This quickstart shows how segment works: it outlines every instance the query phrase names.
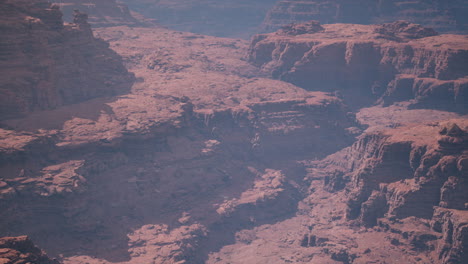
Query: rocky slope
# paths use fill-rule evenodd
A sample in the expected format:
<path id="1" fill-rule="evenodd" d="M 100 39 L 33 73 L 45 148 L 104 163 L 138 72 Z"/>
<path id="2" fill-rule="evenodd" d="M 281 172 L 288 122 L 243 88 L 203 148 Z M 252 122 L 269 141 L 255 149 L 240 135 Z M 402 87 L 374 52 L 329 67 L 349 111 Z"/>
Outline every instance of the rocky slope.
<path id="1" fill-rule="evenodd" d="M 54 108 L 63 105 L 75 103 L 97 97 L 108 96 L 129 90 L 133 81 L 133 75 L 128 72 L 122 64 L 120 56 L 108 48 L 108 44 L 101 40 L 94 38 L 85 14 L 77 13 L 73 24 L 63 25 L 61 12 L 49 3 L 41 0 L 32 1 L 1 1 L 1 31 L 2 37 L 0 41 L 1 52 L 0 69 L 2 73 L 0 79 L 1 102 L 0 119 L 9 118 L 37 110 Z"/>
<path id="2" fill-rule="evenodd" d="M 69 0 L 65 1 L 61 0 L 53 0 L 52 2 L 58 5 L 64 15 L 63 19 L 67 22 L 73 22 L 73 14 L 74 10 L 78 10 L 89 15 L 89 23 L 94 27 L 118 26 L 121 25 L 135 26 L 142 25 L 143 22 L 134 17 L 127 6 L 114 0 Z"/>
<path id="3" fill-rule="evenodd" d="M 202 264 L 210 252 L 233 240 L 234 233 L 243 228 L 270 222 L 293 214 L 304 171 L 296 163 L 296 159 L 322 157 L 350 144 L 358 125 L 339 99 L 321 92 L 309 92 L 284 82 L 255 77 L 256 69 L 242 60 L 249 43 L 176 32 L 158 28 L 138 28 L 117 27 L 98 30 L 98 36 L 112 40 L 111 46 L 122 55 L 128 68 L 136 73 L 137 80 L 131 93 L 117 97 L 97 99 L 49 111 L 37 112 L 24 118 L 4 121 L 2 135 L 0 208 L 5 214 L 0 223 L 2 235 L 28 234 L 53 255 L 64 254 L 66 263 L 97 263 L 125 261 L 132 263 L 144 263 L 153 258 L 159 263 L 174 263 L 178 261 Z M 284 208 L 280 214 L 271 208 Z M 287 152 L 289 159 L 282 158 Z"/>
<path id="4" fill-rule="evenodd" d="M 249 61 L 277 79 L 288 81 L 309 90 L 338 91 L 343 94 L 349 104 L 363 105 L 364 98 L 368 96 L 368 103 L 379 99 L 388 104 L 398 101 L 415 99 L 414 106 L 446 109 L 467 112 L 467 92 L 468 52 L 467 37 L 463 35 L 439 35 L 434 30 L 406 22 L 400 21 L 395 23 L 380 25 L 358 25 L 340 24 L 320 25 L 316 22 L 288 26 L 275 33 L 258 35 L 253 38 L 248 57 Z"/>
<path id="5" fill-rule="evenodd" d="M 123 0 L 130 8 L 150 18 L 156 19 L 159 23 L 172 29 L 210 35 L 226 37 L 247 38 L 254 33 L 258 32 L 258 28 L 267 12 L 274 4 L 277 0 L 258 0 L 254 2 L 246 0 L 204 0 L 200 1 L 184 0 Z"/>
<path id="6" fill-rule="evenodd" d="M 0 259 L 1 263 L 9 264 L 35 263 L 40 264 L 59 264 L 58 260 L 51 260 L 45 253 L 35 246 L 29 238 L 25 236 L 19 237 L 10 237 L 0 238 Z"/>
<path id="7" fill-rule="evenodd" d="M 460 264 L 466 257 L 466 168 L 468 117 L 458 113 L 426 108 L 443 108 L 460 96 L 448 88 L 438 92 L 449 97 L 433 96 L 423 109 L 414 108 L 415 104 L 429 101 L 408 101 L 414 94 L 390 97 L 373 85 L 376 96 L 371 95 L 366 74 L 380 56 L 373 49 L 395 49 L 393 57 L 387 59 L 391 69 L 432 82 L 438 81 L 459 82 L 465 73 L 464 48 L 466 41 L 449 35 L 441 38 L 432 30 L 405 23 L 374 27 L 349 25 L 349 32 L 341 25 L 332 26 L 309 23 L 285 27 L 276 34 L 256 38 L 254 47 L 271 37 L 270 48 L 287 46 L 280 59 L 284 65 L 294 64 L 306 49 L 312 50 L 326 69 L 333 70 L 333 60 L 344 92 L 333 95 L 332 74 L 320 71 L 325 91 L 310 91 L 280 80 L 269 79 L 266 74 L 278 61 L 263 65 L 263 71 L 245 59 L 250 44 L 246 41 L 212 37 L 160 28 L 112 27 L 94 29 L 94 34 L 110 43 L 110 47 L 123 57 L 124 66 L 136 76 L 132 89 L 117 96 L 101 97 L 0 121 L 0 236 L 28 235 L 51 255 L 66 263 L 192 263 L 383 263 L 387 262 Z M 399 45 L 412 46 L 413 41 L 422 46 L 414 51 L 422 63 L 413 63 Z M 250 48 L 251 59 L 279 56 L 270 50 Z M 378 81 L 395 79 L 396 73 L 379 67 Z M 317 49 L 309 47 L 311 35 L 329 36 L 318 39 Z M 370 98 L 352 95 L 359 84 Z M 384 104 L 358 109 L 363 105 L 372 103 L 382 95 Z M 335 45 L 348 48 L 347 56 L 336 52 Z M 442 50 L 427 49 L 428 42 Z M 346 57 L 353 67 L 343 66 Z M 357 39 L 354 47 L 350 38 Z"/>
<path id="8" fill-rule="evenodd" d="M 266 32 L 271 32 L 278 29 L 282 26 L 294 22 L 302 22 L 310 20 L 317 20 L 324 24 L 342 23 L 373 24 L 392 22 L 399 20 L 404 20 L 430 27 L 442 32 L 453 32 L 466 33 L 468 21 L 464 15 L 468 9 L 468 1 L 464 0 L 450 1 L 436 0 L 438 1 L 426 1 L 422 0 L 414 1 L 391 1 L 385 0 L 381 1 L 365 0 L 356 1 L 352 2 L 340 0 L 283 0 L 277 2 L 275 6 L 269 11 L 262 25 L 262 29 Z"/>

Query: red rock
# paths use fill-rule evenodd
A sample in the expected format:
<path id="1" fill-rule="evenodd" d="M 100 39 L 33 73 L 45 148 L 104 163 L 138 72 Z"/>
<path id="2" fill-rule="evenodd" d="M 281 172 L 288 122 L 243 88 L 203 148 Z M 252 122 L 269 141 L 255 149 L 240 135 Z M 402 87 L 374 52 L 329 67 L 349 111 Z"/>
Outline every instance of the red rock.
<path id="1" fill-rule="evenodd" d="M 467 81 L 466 74 L 467 70 L 468 42 L 465 35 L 439 35 L 430 29 L 400 21 L 395 23 L 376 26 L 337 24 L 323 26 L 324 30 L 296 36 L 281 34 L 282 30 L 275 33 L 258 35 L 253 38 L 248 55 L 249 61 L 273 77 L 290 82 L 310 90 L 333 91 L 339 90 L 344 93 L 349 102 L 360 104 L 365 103 L 364 97 L 371 102 L 379 98 L 387 104 L 403 100 L 416 99 L 414 107 L 442 108 L 464 112 L 468 109 L 465 88 Z M 354 95 L 359 94 L 359 99 Z"/>
<path id="2" fill-rule="evenodd" d="M 302 22 L 310 20 L 317 20 L 323 24 L 344 23 L 348 23 L 369 24 L 391 22 L 399 20 L 405 20 L 433 28 L 441 32 L 466 32 L 466 22 L 462 14 L 466 13 L 468 7 L 467 2 L 462 0 L 449 2 L 441 0 L 433 1 L 385 1 L 361 0 L 352 2 L 341 0 L 283 0 L 277 2 L 275 6 L 269 11 L 262 25 L 262 29 L 267 32 L 275 31 L 282 26 L 294 22 Z"/>
<path id="3" fill-rule="evenodd" d="M 74 17 L 73 14 L 74 10 L 78 10 L 89 15 L 89 23 L 94 27 L 120 26 L 121 25 L 136 26 L 144 24 L 133 16 L 126 5 L 116 2 L 116 0 L 95 0 L 91 1 L 75 0 L 54 0 L 50 2 L 57 3 L 64 15 L 64 21 L 69 22 L 73 22 Z"/>
<path id="4" fill-rule="evenodd" d="M 33 263 L 38 264 L 60 264 L 57 260 L 49 258 L 45 253 L 35 246 L 31 240 L 26 236 L 21 236 L 19 237 L 6 237 L 0 238 L 0 260 L 2 264 L 7 264 Z"/>
<path id="5" fill-rule="evenodd" d="M 38 110 L 55 108 L 59 106 L 76 103 L 98 97 L 114 95 L 124 91 L 128 91 L 133 81 L 133 75 L 129 73 L 122 64 L 121 58 L 109 48 L 107 43 L 93 37 L 91 30 L 83 15 L 78 16 L 75 24 L 63 25 L 60 11 L 49 3 L 41 0 L 32 1 L 5 1 L 1 2 L 1 31 L 2 37 L 0 41 L 1 53 L 0 69 L 2 73 L 0 80 L 0 88 L 2 92 L 0 118 L 5 119 Z"/>

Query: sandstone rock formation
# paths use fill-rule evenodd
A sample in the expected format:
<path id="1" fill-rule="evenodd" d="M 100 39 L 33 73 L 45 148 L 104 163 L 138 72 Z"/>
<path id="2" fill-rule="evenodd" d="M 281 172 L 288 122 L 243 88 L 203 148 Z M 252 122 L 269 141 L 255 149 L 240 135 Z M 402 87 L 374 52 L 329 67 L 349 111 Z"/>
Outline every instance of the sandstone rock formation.
<path id="1" fill-rule="evenodd" d="M 448 1 L 439 0 L 435 1 L 426 1 L 422 0 L 414 1 L 393 1 L 385 0 L 381 1 L 367 0 L 351 1 L 337 0 L 283 0 L 277 2 L 275 6 L 269 11 L 262 25 L 262 30 L 269 32 L 277 30 L 282 26 L 294 22 L 302 22 L 310 20 L 317 20 L 323 24 L 343 23 L 370 24 L 375 24 L 405 20 L 435 29 L 440 32 L 455 32 L 466 33 L 468 20 L 464 17 L 468 9 L 468 3 L 466 0 Z"/>
<path id="2" fill-rule="evenodd" d="M 317 22 L 290 25 L 274 34 L 256 36 L 249 50 L 249 42 L 174 31 L 159 27 L 103 27 L 93 29 L 95 35 L 109 42 L 109 47 L 121 56 L 127 69 L 135 74 L 133 86 L 119 95 L 102 97 L 26 113 L 22 117 L 0 120 L 0 236 L 28 235 L 51 256 L 69 264 L 151 263 L 207 264 L 284 263 L 411 263 L 461 264 L 467 257 L 467 168 L 468 116 L 439 109 L 461 110 L 465 105 L 466 37 L 439 34 L 430 29 L 407 22 L 373 26 L 353 25 L 321 25 Z M 92 37 L 86 14 L 77 11 L 72 28 Z M 42 9 L 48 14 L 50 5 L 42 2 L 16 1 L 25 11 Z M 0 249 L 0 254 L 7 251 L 9 258 L 44 256 L 19 253 L 9 245 L 7 250 Z M 280 78 L 303 85 L 305 89 L 283 81 L 268 78 L 272 71 Z M 119 72 L 120 66 L 105 72 L 112 76 Z M 383 104 L 361 108 L 378 100 Z M 5 79 L 10 72 L 4 71 L 0 77 Z M 57 28 L 68 28 L 57 21 Z M 244 56 L 250 51 L 250 63 Z M 294 75 L 297 67 L 303 75 Z"/>
<path id="3" fill-rule="evenodd" d="M 468 66 L 467 62 L 468 48 L 465 35 L 439 35 L 433 30 L 403 21 L 376 26 L 339 24 L 323 25 L 324 30 L 297 35 L 284 34 L 284 28 L 276 33 L 258 35 L 253 38 L 248 57 L 249 61 L 274 77 L 283 80 L 288 81 L 310 90 L 337 91 L 344 93 L 350 104 L 357 103 L 367 96 L 371 102 L 379 98 L 388 104 L 398 101 L 416 99 L 413 105 L 421 107 L 441 108 L 465 112 L 467 108 L 467 78 Z M 358 98 L 351 98 L 358 93 Z"/>
<path id="4" fill-rule="evenodd" d="M 0 238 L 0 259 L 1 263 L 8 264 L 20 264 L 24 263 L 47 264 L 59 264 L 58 260 L 53 260 L 48 257 L 45 253 L 35 246 L 31 240 L 26 236 L 22 236 L 20 237 L 8 237 Z"/>
<path id="5" fill-rule="evenodd" d="M 89 23 L 94 27 L 118 26 L 120 25 L 137 26 L 143 23 L 134 17 L 126 5 L 119 3 L 115 0 L 71 0 L 67 1 L 59 0 L 54 0 L 50 2 L 57 3 L 64 15 L 63 19 L 67 22 L 73 22 L 73 14 L 74 10 L 78 10 L 89 15 Z"/>
<path id="6" fill-rule="evenodd" d="M 98 97 L 114 95 L 121 92 L 128 91 L 133 81 L 133 76 L 129 74 L 123 65 L 120 56 L 108 48 L 107 42 L 94 38 L 84 14 L 76 13 L 75 24 L 63 25 L 62 14 L 58 8 L 45 1 L 35 0 L 33 1 L 1 1 L 1 31 L 0 50 L 1 54 L 0 69 L 2 73 L 0 79 L 1 102 L 0 119 L 10 118 L 32 111 L 44 109 L 49 109 Z"/>

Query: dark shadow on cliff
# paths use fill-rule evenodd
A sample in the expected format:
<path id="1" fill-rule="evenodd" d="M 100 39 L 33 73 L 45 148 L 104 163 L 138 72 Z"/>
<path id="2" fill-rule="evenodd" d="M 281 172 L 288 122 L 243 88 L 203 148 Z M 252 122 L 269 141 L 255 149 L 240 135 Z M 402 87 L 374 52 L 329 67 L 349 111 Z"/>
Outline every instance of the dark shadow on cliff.
<path id="1" fill-rule="evenodd" d="M 55 129 L 62 129 L 64 124 L 68 121 L 77 118 L 88 119 L 96 122 L 102 114 L 113 115 L 114 113 L 112 109 L 108 104 L 117 100 L 117 97 L 105 97 L 90 100 L 88 101 L 70 105 L 63 106 L 52 110 L 46 110 L 34 112 L 22 118 L 5 120 L 1 121 L 0 125 L 5 128 L 20 131 L 24 131 L 35 132 L 40 129 L 52 130 Z"/>

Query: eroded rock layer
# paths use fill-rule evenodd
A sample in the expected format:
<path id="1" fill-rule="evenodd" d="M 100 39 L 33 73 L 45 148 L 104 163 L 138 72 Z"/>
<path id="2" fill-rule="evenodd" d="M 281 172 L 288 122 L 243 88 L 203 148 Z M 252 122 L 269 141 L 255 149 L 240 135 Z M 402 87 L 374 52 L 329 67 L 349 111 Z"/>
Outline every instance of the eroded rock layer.
<path id="1" fill-rule="evenodd" d="M 116 2 L 116 0 L 70 0 L 66 1 L 60 0 L 54 0 L 50 2 L 57 3 L 64 15 L 63 19 L 67 22 L 73 22 L 73 14 L 74 10 L 78 10 L 89 15 L 89 23 L 94 27 L 118 26 L 121 25 L 135 26 L 143 24 L 134 17 L 133 17 L 130 11 L 126 5 Z"/>
<path id="2" fill-rule="evenodd" d="M 441 32 L 466 32 L 468 21 L 464 15 L 468 9 L 468 1 L 464 0 L 450 1 L 436 0 L 438 1 L 426 1 L 422 0 L 414 1 L 393 1 L 385 0 L 381 1 L 367 0 L 352 1 L 338 0 L 285 0 L 277 2 L 275 6 L 269 11 L 262 25 L 262 29 L 267 32 L 275 31 L 282 26 L 294 22 L 301 22 L 311 20 L 317 20 L 324 24 L 343 23 L 372 24 L 391 22 L 399 20 L 405 20 L 433 28 Z"/>
<path id="3" fill-rule="evenodd" d="M 48 257 L 45 253 L 35 246 L 31 240 L 26 236 L 21 236 L 19 237 L 6 237 L 0 238 L 0 259 L 1 263 L 6 264 L 20 264 L 24 263 L 47 264 L 59 264 L 58 260 L 53 260 Z"/>
<path id="4" fill-rule="evenodd" d="M 400 21 L 395 23 L 380 25 L 360 25 L 338 24 L 324 25 L 307 29 L 306 24 L 294 25 L 295 30 L 286 27 L 275 33 L 258 35 L 253 38 L 249 53 L 249 61 L 274 77 L 292 83 L 310 90 L 341 91 L 351 105 L 365 102 L 364 97 L 373 102 L 379 98 L 388 104 L 398 101 L 416 99 L 413 105 L 432 108 L 443 108 L 462 112 L 467 110 L 467 100 L 468 46 L 467 37 L 463 35 L 439 35 L 434 30 L 406 22 Z M 296 28 L 305 27 L 302 31 Z"/>
<path id="5" fill-rule="evenodd" d="M 1 74 L 0 81 L 1 100 L 0 113 L 0 119 L 15 117 L 34 110 L 49 109 L 86 100 L 97 97 L 108 96 L 129 90 L 133 81 L 133 76 L 127 72 L 121 61 L 121 57 L 111 50 L 106 42 L 94 38 L 85 14 L 75 13 L 75 23 L 64 25 L 62 19 L 62 14 L 58 8 L 45 1 L 35 0 L 33 1 L 2 1 L 0 10 L 1 14 L 0 65 Z"/>

